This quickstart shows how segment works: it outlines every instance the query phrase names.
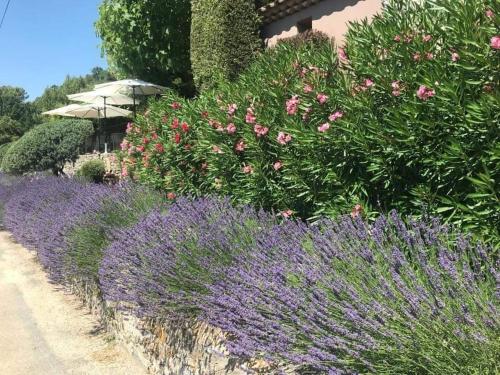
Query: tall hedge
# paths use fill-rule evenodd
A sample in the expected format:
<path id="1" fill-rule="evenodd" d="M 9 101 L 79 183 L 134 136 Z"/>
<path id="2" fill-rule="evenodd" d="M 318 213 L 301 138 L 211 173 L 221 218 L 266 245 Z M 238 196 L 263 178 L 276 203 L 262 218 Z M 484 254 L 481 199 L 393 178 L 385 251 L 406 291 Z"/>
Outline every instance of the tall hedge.
<path id="1" fill-rule="evenodd" d="M 297 40 L 287 42 L 267 51 L 233 83 L 224 83 L 192 100 L 183 100 L 173 95 L 151 106 L 148 117 L 139 118 L 129 132 L 124 148 L 127 152 L 129 173 L 147 182 L 176 194 L 199 194 L 215 193 L 232 196 L 239 202 L 250 203 L 312 220 L 324 215 L 332 216 L 349 212 L 360 203 L 365 214 L 395 209 L 406 214 L 439 215 L 474 232 L 496 237 L 500 226 L 499 199 L 498 194 L 500 183 L 499 90 L 500 52 L 497 47 L 499 6 L 493 1 L 458 2 L 454 0 L 431 0 L 423 2 L 393 1 L 371 24 L 361 23 L 352 26 L 342 51 L 318 37 L 298 47 Z"/>
<path id="2" fill-rule="evenodd" d="M 10 147 L 2 161 L 1 167 L 3 171 L 15 174 L 22 174 L 28 172 L 50 170 L 55 174 L 61 173 L 64 165 L 67 161 L 74 161 L 78 157 L 80 146 L 85 142 L 86 138 L 93 134 L 93 126 L 92 122 L 85 120 L 62 120 L 39 125 L 23 135 L 21 138 Z"/>
<path id="3" fill-rule="evenodd" d="M 234 79 L 254 58 L 261 45 L 258 31 L 260 23 L 253 0 L 192 0 L 191 48 L 191 59 L 194 78 L 197 88 L 202 90 L 214 85 L 218 79 Z"/>

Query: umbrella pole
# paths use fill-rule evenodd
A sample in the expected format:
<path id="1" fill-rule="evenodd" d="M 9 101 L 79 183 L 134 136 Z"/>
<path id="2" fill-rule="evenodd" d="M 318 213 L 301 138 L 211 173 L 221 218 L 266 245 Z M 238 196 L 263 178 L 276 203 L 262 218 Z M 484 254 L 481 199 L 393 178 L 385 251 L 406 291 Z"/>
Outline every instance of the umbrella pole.
<path id="1" fill-rule="evenodd" d="M 136 103 L 135 90 L 135 86 L 132 86 L 133 92 L 133 108 L 134 118 L 136 118 Z"/>

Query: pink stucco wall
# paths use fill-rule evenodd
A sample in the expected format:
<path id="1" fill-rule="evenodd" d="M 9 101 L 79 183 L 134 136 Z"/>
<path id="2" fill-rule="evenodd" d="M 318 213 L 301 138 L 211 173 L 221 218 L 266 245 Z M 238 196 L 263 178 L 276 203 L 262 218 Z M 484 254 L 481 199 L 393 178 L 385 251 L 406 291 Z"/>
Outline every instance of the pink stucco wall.
<path id="1" fill-rule="evenodd" d="M 334 38 L 339 45 L 343 40 L 343 36 L 347 30 L 347 21 L 360 20 L 364 18 L 370 18 L 381 9 L 383 0 L 324 0 L 312 6 L 286 17 L 276 21 L 263 27 L 262 34 L 268 47 L 274 45 L 278 39 L 292 36 L 297 34 L 297 29 L 296 24 L 300 21 L 308 17 L 312 17 L 312 26 L 313 30 L 322 31 Z"/>

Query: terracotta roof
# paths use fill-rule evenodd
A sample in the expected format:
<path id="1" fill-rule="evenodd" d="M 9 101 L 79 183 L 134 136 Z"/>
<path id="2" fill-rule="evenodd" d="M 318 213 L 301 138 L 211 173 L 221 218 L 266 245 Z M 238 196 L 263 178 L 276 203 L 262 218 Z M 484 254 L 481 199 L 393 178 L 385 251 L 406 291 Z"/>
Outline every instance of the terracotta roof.
<path id="1" fill-rule="evenodd" d="M 324 0 L 276 0 L 272 1 L 263 1 L 260 3 L 264 5 L 257 9 L 262 18 L 264 24 L 268 24 L 272 22 L 280 19 L 297 12 L 319 2 Z"/>

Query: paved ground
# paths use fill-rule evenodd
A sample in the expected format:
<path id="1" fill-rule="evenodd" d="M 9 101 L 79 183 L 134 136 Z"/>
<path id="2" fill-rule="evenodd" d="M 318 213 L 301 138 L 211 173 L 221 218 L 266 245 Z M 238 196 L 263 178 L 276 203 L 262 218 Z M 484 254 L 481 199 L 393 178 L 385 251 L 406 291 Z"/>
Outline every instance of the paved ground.
<path id="1" fill-rule="evenodd" d="M 67 374 L 90 375 L 142 375 L 147 373 L 139 362 L 105 333 L 99 331 L 97 321 L 82 305 L 76 297 L 63 291 L 48 282 L 45 274 L 37 263 L 33 254 L 11 240 L 8 233 L 1 231 L 0 236 L 0 375 L 52 375 Z"/>

